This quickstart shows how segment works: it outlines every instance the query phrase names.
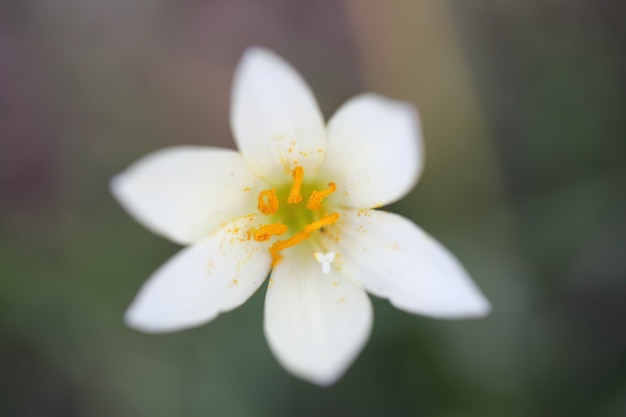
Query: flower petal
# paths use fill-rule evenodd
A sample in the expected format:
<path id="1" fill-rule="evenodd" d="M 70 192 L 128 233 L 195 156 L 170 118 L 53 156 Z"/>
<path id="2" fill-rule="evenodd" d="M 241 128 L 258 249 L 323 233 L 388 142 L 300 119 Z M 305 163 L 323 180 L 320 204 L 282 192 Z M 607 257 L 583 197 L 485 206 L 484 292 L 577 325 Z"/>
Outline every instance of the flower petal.
<path id="1" fill-rule="evenodd" d="M 235 218 L 254 213 L 256 209 L 256 196 L 264 184 L 252 173 L 248 170 L 242 158 L 237 152 L 227 149 L 192 147 L 177 147 L 157 151 L 135 162 L 130 168 L 113 178 L 110 185 L 113 194 L 124 208 L 140 222 L 153 231 L 181 244 L 191 243 L 207 236 L 225 222 Z"/>
<path id="2" fill-rule="evenodd" d="M 352 99 L 343 105 L 329 121 L 327 151 L 324 172 L 328 178 L 344 185 L 342 205 L 355 208 L 378 207 L 391 203 L 401 198 L 413 188 L 422 169 L 423 161 L 422 141 L 417 112 L 411 104 L 392 100 L 373 94 L 363 94 Z"/>
<path id="3" fill-rule="evenodd" d="M 313 250 L 309 253 L 298 247 L 287 251 L 283 259 L 273 270 L 266 295 L 264 328 L 268 344 L 280 363 L 290 372 L 299 377 L 319 385 L 329 385 L 336 381 L 354 360 L 364 345 L 371 331 L 372 319 L 372 308 L 366 293 L 358 286 L 343 277 L 333 267 L 326 275 L 322 271 L 322 265 L 314 259 Z"/>
<path id="4" fill-rule="evenodd" d="M 289 64 L 272 52 L 261 48 L 256 47 L 246 50 L 236 72 L 233 87 L 231 107 L 231 126 L 238 146 L 250 168 L 261 178 L 270 182 L 281 181 L 281 175 L 289 172 L 297 165 L 303 166 L 306 174 L 313 174 L 322 163 L 325 146 L 325 136 L 324 121 L 314 96 L 299 74 Z"/>
<path id="5" fill-rule="evenodd" d="M 249 233 L 255 222 L 255 216 L 248 216 L 233 221 L 224 226 L 214 235 L 180 251 L 152 275 L 144 285 L 126 313 L 125 319 L 128 326 L 147 332 L 167 332 L 195 326 L 212 320 L 221 312 L 229 311 L 244 303 L 259 287 L 269 272 L 271 261 L 269 253 L 264 246 L 249 238 Z"/>
<path id="6" fill-rule="evenodd" d="M 362 284 L 370 293 L 390 300 L 391 304 L 405 311 L 441 318 L 456 318 L 482 316 L 490 312 L 490 304 L 454 256 L 439 243 L 410 221 L 398 215 L 374 210 L 346 211 L 342 212 L 336 229 L 325 234 L 325 249 L 336 251 L 343 274 Z"/>

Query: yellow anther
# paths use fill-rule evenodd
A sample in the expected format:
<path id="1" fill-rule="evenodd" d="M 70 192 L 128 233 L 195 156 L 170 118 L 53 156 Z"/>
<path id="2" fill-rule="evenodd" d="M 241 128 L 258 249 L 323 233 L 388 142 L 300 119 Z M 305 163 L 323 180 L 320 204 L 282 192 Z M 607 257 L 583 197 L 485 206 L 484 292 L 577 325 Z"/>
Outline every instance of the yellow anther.
<path id="1" fill-rule="evenodd" d="M 339 213 L 332 213 L 332 214 L 325 216 L 314 222 L 304 227 L 303 233 L 307 234 L 307 235 L 325 226 L 330 225 L 336 223 L 339 218 Z"/>
<path id="2" fill-rule="evenodd" d="M 300 232 L 285 240 L 281 240 L 277 241 L 270 247 L 269 251 L 273 261 L 271 265 L 276 265 L 282 257 L 278 252 L 288 248 L 296 245 L 307 238 L 309 234 L 304 232 Z"/>
<path id="3" fill-rule="evenodd" d="M 270 215 L 276 213 L 279 207 L 279 202 L 276 195 L 275 191 L 272 189 L 261 191 L 258 196 L 258 202 L 257 207 L 260 212 L 266 215 Z"/>
<path id="4" fill-rule="evenodd" d="M 295 204 L 299 203 L 302 199 L 300 192 L 302 184 L 303 177 L 304 175 L 304 171 L 302 166 L 296 166 L 292 171 L 292 176 L 293 180 L 291 189 L 288 196 L 287 201 L 290 204 Z"/>
<path id="5" fill-rule="evenodd" d="M 275 223 L 277 224 L 272 224 L 261 226 L 258 230 L 254 231 L 253 236 L 254 240 L 260 242 L 269 240 L 272 236 L 277 235 L 281 235 L 285 233 L 288 229 L 286 225 L 279 223 Z"/>
<path id="6" fill-rule="evenodd" d="M 336 186 L 334 182 L 328 183 L 328 188 L 318 191 L 313 191 L 306 205 L 306 208 L 312 211 L 317 211 L 320 207 L 321 201 L 336 190 Z"/>
<path id="7" fill-rule="evenodd" d="M 295 245 L 308 238 L 311 233 L 325 226 L 336 223 L 339 218 L 339 213 L 332 213 L 331 215 L 325 216 L 314 222 L 306 226 L 302 232 L 298 233 L 287 239 L 277 241 L 271 246 L 269 250 L 273 260 L 272 265 L 276 265 L 281 260 L 282 256 L 278 253 L 281 251 Z"/>

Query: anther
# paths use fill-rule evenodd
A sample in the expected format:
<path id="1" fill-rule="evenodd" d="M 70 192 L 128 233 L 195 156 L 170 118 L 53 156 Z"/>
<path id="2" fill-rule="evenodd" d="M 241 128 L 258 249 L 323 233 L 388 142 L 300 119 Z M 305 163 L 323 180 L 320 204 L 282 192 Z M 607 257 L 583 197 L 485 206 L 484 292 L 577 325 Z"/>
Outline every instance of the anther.
<path id="1" fill-rule="evenodd" d="M 282 257 L 278 252 L 288 248 L 296 245 L 307 238 L 309 234 L 304 232 L 300 232 L 285 240 L 281 240 L 277 241 L 270 247 L 269 251 L 271 256 L 273 260 L 272 265 L 276 265 Z"/>
<path id="2" fill-rule="evenodd" d="M 336 186 L 334 182 L 328 183 L 328 188 L 318 191 L 313 191 L 308 201 L 307 200 L 306 208 L 312 211 L 317 211 L 320 207 L 321 201 L 336 190 Z"/>
<path id="3" fill-rule="evenodd" d="M 279 202 L 275 192 L 272 188 L 267 190 L 264 190 L 259 193 L 257 207 L 260 212 L 266 215 L 270 215 L 276 213 L 279 207 Z"/>
<path id="4" fill-rule="evenodd" d="M 314 222 L 304 227 L 303 233 L 307 234 L 307 235 L 325 226 L 335 224 L 339 218 L 339 213 L 332 213 L 332 214 L 325 216 Z"/>
<path id="5" fill-rule="evenodd" d="M 304 174 L 304 170 L 302 166 L 296 166 L 292 171 L 292 178 L 293 180 L 291 189 L 288 196 L 287 201 L 290 204 L 295 204 L 299 203 L 302 199 L 300 192 L 303 178 Z"/>
<path id="6" fill-rule="evenodd" d="M 254 240 L 260 242 L 269 240 L 272 236 L 277 235 L 281 235 L 285 233 L 288 229 L 286 225 L 279 223 L 275 223 L 277 224 L 272 224 L 261 226 L 258 230 L 254 231 L 253 236 Z"/>
<path id="7" fill-rule="evenodd" d="M 281 251 L 295 245 L 308 238 L 311 233 L 322 228 L 322 227 L 336 223 L 339 218 L 339 213 L 332 213 L 331 215 L 325 216 L 314 222 L 304 227 L 303 231 L 298 233 L 287 239 L 277 241 L 270 247 L 269 251 L 273 260 L 272 265 L 275 266 L 280 261 L 282 257 L 279 253 Z M 255 231 L 255 240 L 257 240 L 256 235 Z"/>

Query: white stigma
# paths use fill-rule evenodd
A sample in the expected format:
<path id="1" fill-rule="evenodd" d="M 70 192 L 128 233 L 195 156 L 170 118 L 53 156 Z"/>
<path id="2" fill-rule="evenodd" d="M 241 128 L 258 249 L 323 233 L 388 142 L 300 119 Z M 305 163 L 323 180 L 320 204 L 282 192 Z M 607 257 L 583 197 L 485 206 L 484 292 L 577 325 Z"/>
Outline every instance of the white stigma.
<path id="1" fill-rule="evenodd" d="M 329 252 L 325 254 L 324 254 L 320 252 L 315 252 L 314 255 L 315 259 L 322 264 L 322 270 L 324 274 L 328 274 L 330 271 L 330 265 L 334 260 L 335 256 L 335 252 Z"/>

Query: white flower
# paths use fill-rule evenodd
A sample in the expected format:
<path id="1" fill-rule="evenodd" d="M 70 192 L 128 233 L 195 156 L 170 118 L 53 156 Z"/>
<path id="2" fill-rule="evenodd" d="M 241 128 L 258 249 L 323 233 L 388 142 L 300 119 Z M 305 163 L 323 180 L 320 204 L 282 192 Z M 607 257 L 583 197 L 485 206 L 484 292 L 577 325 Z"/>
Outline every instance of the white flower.
<path id="1" fill-rule="evenodd" d="M 331 384 L 341 376 L 357 356 L 371 332 L 372 308 L 366 292 L 385 298 L 401 310 L 441 318 L 460 318 L 486 315 L 491 307 L 460 264 L 445 248 L 410 221 L 394 214 L 372 209 L 400 200 L 415 184 L 421 171 L 423 155 L 419 124 L 414 106 L 371 94 L 359 95 L 343 105 L 325 126 L 315 98 L 301 77 L 291 66 L 269 50 L 253 47 L 244 54 L 235 76 L 231 107 L 231 125 L 239 151 L 205 147 L 179 147 L 162 150 L 143 158 L 111 181 L 111 190 L 120 203 L 142 224 L 163 236 L 188 247 L 180 251 L 149 278 L 126 313 L 127 325 L 146 332 L 173 331 L 205 323 L 245 302 L 271 273 L 266 295 L 264 329 L 270 347 L 280 363 L 293 374 L 320 385 Z"/>

